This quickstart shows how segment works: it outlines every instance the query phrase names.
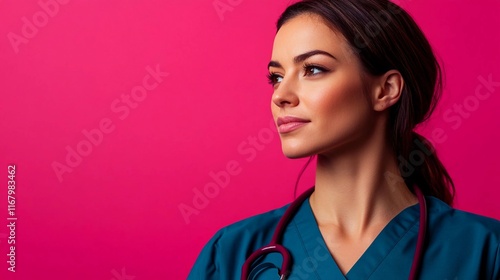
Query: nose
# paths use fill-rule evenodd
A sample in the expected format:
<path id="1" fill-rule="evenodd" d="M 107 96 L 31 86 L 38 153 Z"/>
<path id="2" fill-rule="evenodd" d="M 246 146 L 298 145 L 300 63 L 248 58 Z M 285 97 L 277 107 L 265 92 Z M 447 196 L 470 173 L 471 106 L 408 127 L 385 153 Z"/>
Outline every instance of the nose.
<path id="1" fill-rule="evenodd" d="M 274 91 L 272 96 L 272 100 L 273 104 L 281 108 L 286 107 L 293 107 L 298 105 L 299 99 L 297 93 L 297 87 L 295 83 L 291 80 L 287 80 L 284 78 Z"/>

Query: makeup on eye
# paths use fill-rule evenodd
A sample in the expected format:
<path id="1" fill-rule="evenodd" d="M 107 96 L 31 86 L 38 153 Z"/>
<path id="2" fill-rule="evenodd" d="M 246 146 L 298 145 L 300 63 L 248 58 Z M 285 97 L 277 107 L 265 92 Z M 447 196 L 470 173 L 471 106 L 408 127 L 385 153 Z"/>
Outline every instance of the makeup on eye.
<path id="1" fill-rule="evenodd" d="M 320 74 L 329 72 L 330 70 L 323 66 L 313 63 L 304 63 L 302 67 L 302 69 L 304 72 L 303 76 L 315 76 Z M 268 82 L 269 84 L 274 85 L 275 85 L 280 82 L 283 78 L 283 77 L 276 73 L 271 71 L 267 76 Z"/>
<path id="2" fill-rule="evenodd" d="M 271 72 L 267 75 L 268 83 L 274 86 L 276 84 L 280 82 L 281 81 L 275 81 L 280 78 L 282 79 L 283 78 L 275 73 Z"/>
<path id="3" fill-rule="evenodd" d="M 326 68 L 322 66 L 316 65 L 318 64 L 308 63 L 304 63 L 304 65 L 303 67 L 305 71 L 303 72 L 305 72 L 304 76 L 308 74 L 315 75 L 322 73 L 324 73 L 330 71 Z M 312 72 L 309 70 L 318 70 Z"/>

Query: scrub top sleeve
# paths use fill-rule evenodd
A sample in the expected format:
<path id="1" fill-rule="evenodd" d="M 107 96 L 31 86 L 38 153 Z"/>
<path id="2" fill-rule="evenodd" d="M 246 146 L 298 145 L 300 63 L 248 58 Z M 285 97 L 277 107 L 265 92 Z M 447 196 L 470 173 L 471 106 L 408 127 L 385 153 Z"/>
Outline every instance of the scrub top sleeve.
<path id="1" fill-rule="evenodd" d="M 222 235 L 222 230 L 220 230 L 211 238 L 203 248 L 192 268 L 188 276 L 187 280 L 203 280 L 220 279 L 220 274 L 219 270 L 220 268 L 219 253 L 218 255 L 219 246 L 218 242 Z"/>

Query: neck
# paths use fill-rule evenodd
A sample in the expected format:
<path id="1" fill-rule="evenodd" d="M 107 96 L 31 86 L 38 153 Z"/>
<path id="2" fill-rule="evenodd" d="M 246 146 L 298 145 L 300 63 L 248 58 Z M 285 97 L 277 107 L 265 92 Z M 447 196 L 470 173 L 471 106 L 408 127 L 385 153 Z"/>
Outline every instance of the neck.
<path id="1" fill-rule="evenodd" d="M 402 210 L 418 202 L 416 196 L 409 190 L 400 174 L 396 158 L 388 144 L 384 142 L 384 137 L 380 136 L 365 141 L 363 145 L 354 149 L 347 148 L 329 155 L 318 155 L 317 161 L 315 190 L 310 199 L 310 203 L 319 226 L 331 225 L 350 235 L 361 235 L 375 228 L 383 227 Z"/>

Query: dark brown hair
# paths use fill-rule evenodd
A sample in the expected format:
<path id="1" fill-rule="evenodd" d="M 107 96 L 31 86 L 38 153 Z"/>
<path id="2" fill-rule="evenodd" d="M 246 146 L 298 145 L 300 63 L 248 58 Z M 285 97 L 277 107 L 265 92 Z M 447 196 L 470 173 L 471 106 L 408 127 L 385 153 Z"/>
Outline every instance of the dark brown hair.
<path id="1" fill-rule="evenodd" d="M 418 185 L 424 194 L 434 196 L 450 205 L 453 203 L 455 188 L 451 177 L 439 159 L 431 143 L 414 131 L 415 126 L 427 120 L 434 110 L 442 91 L 442 81 L 441 68 L 426 37 L 410 15 L 397 5 L 387 0 L 303 0 L 288 7 L 280 17 L 277 23 L 277 30 L 290 19 L 302 14 L 317 14 L 333 29 L 341 33 L 349 44 L 349 48 L 361 62 L 365 71 L 372 75 L 381 75 L 394 68 L 400 72 L 404 80 L 404 86 L 399 101 L 389 108 L 388 135 L 395 154 L 400 162 L 399 169 L 407 186 Z"/>

